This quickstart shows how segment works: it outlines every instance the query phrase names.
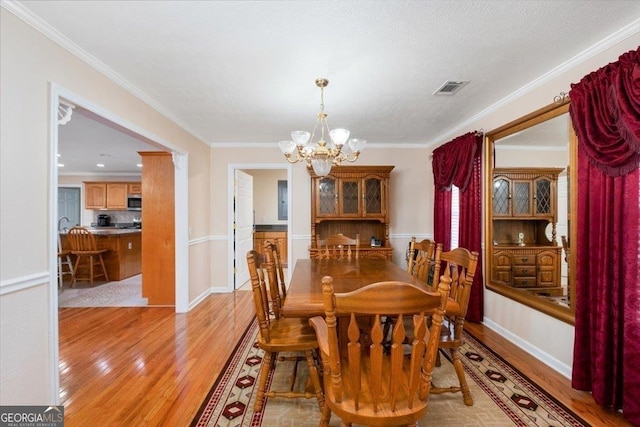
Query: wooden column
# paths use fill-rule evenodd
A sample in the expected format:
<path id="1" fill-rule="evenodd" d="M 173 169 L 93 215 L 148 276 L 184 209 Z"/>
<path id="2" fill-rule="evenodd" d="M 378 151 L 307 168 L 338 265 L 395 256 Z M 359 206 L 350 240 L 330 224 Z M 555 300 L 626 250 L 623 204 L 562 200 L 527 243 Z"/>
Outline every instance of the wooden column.
<path id="1" fill-rule="evenodd" d="M 148 299 L 149 305 L 175 305 L 175 211 L 174 188 L 174 165 L 171 153 L 163 152 L 139 152 L 142 158 L 142 244 L 142 296 Z"/>

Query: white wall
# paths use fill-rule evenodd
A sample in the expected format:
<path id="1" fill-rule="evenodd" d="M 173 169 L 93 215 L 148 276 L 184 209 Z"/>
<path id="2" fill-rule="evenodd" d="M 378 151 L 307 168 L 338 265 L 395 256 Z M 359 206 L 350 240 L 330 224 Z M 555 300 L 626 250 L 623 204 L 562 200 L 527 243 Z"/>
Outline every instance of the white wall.
<path id="1" fill-rule="evenodd" d="M 57 299 L 55 273 L 55 228 L 54 183 L 58 172 L 52 170 L 50 119 L 54 113 L 50 109 L 52 89 L 54 85 L 126 121 L 147 134 L 157 136 L 159 142 L 189 155 L 188 184 L 189 225 L 191 243 L 189 247 L 189 293 L 192 299 L 211 287 L 209 263 L 211 241 L 209 235 L 211 201 L 210 197 L 209 147 L 111 80 L 27 24 L 7 9 L 0 7 L 0 86 L 3 92 L 0 101 L 0 255 L 0 405 L 37 405 L 58 403 L 57 364 Z"/>
<path id="2" fill-rule="evenodd" d="M 243 170 L 253 177 L 253 184 L 254 196 L 253 200 L 255 215 L 255 224 L 287 224 L 288 220 L 278 220 L 278 181 L 287 181 L 287 169 L 258 169 L 256 170 Z"/>

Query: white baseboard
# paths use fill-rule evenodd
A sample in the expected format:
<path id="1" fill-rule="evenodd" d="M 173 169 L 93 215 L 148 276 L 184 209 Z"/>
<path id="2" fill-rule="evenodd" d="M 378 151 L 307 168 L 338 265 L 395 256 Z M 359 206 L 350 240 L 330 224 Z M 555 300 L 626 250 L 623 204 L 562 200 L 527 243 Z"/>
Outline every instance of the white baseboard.
<path id="1" fill-rule="evenodd" d="M 490 329 L 497 333 L 536 358 L 569 379 L 571 379 L 572 371 L 571 367 L 545 352 L 506 329 L 485 317 L 483 320 L 483 324 Z"/>

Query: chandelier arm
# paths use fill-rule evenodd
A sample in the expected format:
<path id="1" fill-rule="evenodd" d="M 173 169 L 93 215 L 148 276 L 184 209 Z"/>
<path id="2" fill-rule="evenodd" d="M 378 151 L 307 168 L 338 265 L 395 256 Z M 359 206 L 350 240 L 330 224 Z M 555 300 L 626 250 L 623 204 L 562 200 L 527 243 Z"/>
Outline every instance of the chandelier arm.
<path id="1" fill-rule="evenodd" d="M 354 162 L 357 160 L 360 153 L 359 151 L 356 151 L 352 153 L 353 157 L 350 157 L 346 155 L 344 156 L 344 160 L 348 161 L 349 162 Z"/>
<path id="2" fill-rule="evenodd" d="M 296 155 L 296 157 L 294 157 L 290 154 L 285 154 L 285 158 L 289 163 L 293 164 L 301 161 L 302 160 L 299 155 Z"/>

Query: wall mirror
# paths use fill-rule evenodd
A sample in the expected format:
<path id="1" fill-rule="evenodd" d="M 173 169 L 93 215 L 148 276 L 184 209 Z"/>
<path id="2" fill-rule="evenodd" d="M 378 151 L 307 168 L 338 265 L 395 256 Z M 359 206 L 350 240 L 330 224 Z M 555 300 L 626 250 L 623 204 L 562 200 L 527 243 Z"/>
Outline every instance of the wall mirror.
<path id="1" fill-rule="evenodd" d="M 570 121 L 568 100 L 541 109 L 492 131 L 486 135 L 485 154 L 486 183 L 485 188 L 485 279 L 487 288 L 568 323 L 574 324 L 575 278 L 570 242 L 575 242 L 576 192 L 571 189 L 576 188 L 576 138 Z"/>

